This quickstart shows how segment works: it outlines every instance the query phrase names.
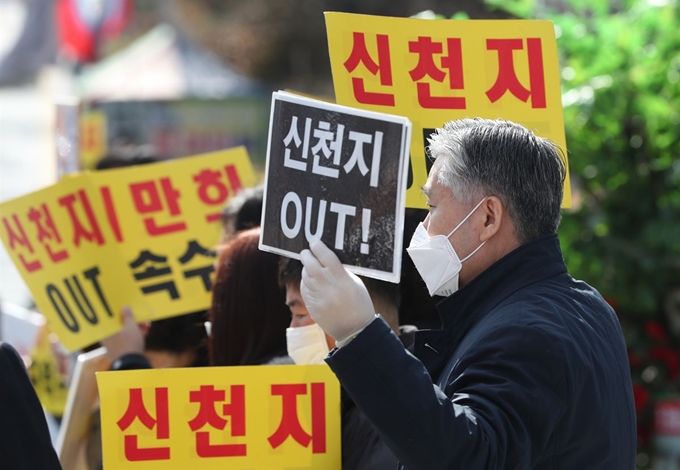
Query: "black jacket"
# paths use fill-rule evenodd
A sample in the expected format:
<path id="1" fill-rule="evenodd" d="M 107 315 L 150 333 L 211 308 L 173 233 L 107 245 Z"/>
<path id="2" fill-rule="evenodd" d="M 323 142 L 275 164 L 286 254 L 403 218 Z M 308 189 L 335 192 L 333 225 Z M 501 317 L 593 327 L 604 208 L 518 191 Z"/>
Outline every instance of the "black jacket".
<path id="1" fill-rule="evenodd" d="M 381 439 L 379 434 L 373 425 L 349 397 L 343 389 L 341 392 L 342 451 L 342 470 L 396 470 L 398 466 L 398 460 Z"/>
<path id="2" fill-rule="evenodd" d="M 378 429 L 384 440 L 408 470 L 466 469 L 634 470 L 636 442 L 633 395 L 625 344 L 615 313 L 593 288 L 568 276 L 556 234 L 526 244 L 504 257 L 438 306 L 444 329 L 420 332 L 416 336 L 415 357 L 406 351 L 383 320 L 374 321 L 346 347 L 332 351 L 327 360 L 347 392 Z"/>
<path id="3" fill-rule="evenodd" d="M 8 344 L 0 342 L 0 469 L 5 470 L 62 470 L 52 445 L 44 413 L 19 354 Z"/>
<path id="4" fill-rule="evenodd" d="M 382 440 L 377 430 L 362 411 L 355 404 L 344 389 L 341 389 L 342 452 L 342 470 L 396 470 L 398 466 L 398 461 L 395 455 Z M 410 350 L 413 345 L 416 329 L 411 325 L 401 325 L 399 329 L 399 338 L 405 348 Z"/>

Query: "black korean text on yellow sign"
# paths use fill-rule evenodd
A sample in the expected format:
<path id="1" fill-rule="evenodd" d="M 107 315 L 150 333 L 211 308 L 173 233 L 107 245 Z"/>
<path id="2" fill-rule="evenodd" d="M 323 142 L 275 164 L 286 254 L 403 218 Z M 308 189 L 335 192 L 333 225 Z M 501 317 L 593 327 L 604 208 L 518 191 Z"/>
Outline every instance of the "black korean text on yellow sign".
<path id="1" fill-rule="evenodd" d="M 56 185 L 0 205 L 0 237 L 30 290 L 39 309 L 45 314 L 50 328 L 70 351 L 81 348 L 116 332 L 120 327 L 119 313 L 125 305 L 131 306 L 138 321 L 160 319 L 208 308 L 214 254 L 211 250 L 219 236 L 219 213 L 223 204 L 241 188 L 254 184 L 254 175 L 245 149 L 238 148 L 165 163 L 66 177 Z"/>
<path id="2" fill-rule="evenodd" d="M 340 388 L 336 378 L 326 365 L 308 366 L 276 366 L 164 369 L 145 371 L 97 372 L 97 379 L 100 398 L 104 467 L 113 470 L 220 469 L 275 468 L 340 470 L 341 464 L 340 433 Z"/>
<path id="3" fill-rule="evenodd" d="M 406 116 L 412 121 L 411 160 L 406 201 L 407 207 L 425 208 L 425 201 L 419 189 L 425 183 L 431 163 L 424 154 L 428 136 L 447 121 L 469 117 L 500 118 L 519 122 L 543 137 L 549 138 L 563 149 L 566 159 L 566 146 L 560 88 L 558 57 L 553 23 L 547 21 L 509 20 L 433 20 L 381 17 L 340 13 L 325 13 L 331 62 L 336 98 L 339 104 Z M 565 183 L 563 207 L 571 207 L 571 195 L 568 177 Z"/>
<path id="4" fill-rule="evenodd" d="M 30 290 L 39 309 L 45 314 L 50 329 L 55 332 L 68 349 L 77 349 L 115 332 L 120 326 L 118 313 L 129 299 L 114 293 L 127 292 L 134 296 L 135 287 L 123 264 L 115 262 L 118 251 L 106 208 L 107 195 L 105 186 L 97 192 L 87 177 L 65 178 L 61 183 L 12 201 L 0 205 L 0 237 Z M 133 301 L 138 305 L 139 297 Z"/>
<path id="5" fill-rule="evenodd" d="M 118 253 L 129 277 L 145 301 L 135 312 L 135 317 L 154 320 L 209 308 L 214 264 L 216 255 L 213 249 L 218 242 L 220 231 L 220 212 L 227 200 L 241 189 L 254 184 L 254 176 L 245 148 L 239 148 L 155 165 L 146 165 L 133 169 L 114 170 L 92 174 L 93 181 L 98 185 L 109 185 L 118 215 Z"/>

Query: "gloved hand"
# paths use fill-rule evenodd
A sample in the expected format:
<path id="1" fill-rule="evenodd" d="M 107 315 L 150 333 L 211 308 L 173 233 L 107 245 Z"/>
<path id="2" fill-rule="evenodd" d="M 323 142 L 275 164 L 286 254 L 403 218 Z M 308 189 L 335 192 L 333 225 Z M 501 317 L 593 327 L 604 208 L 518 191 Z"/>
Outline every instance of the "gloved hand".
<path id="1" fill-rule="evenodd" d="M 334 252 L 318 239 L 310 243 L 310 250 L 302 250 L 301 259 L 303 265 L 302 278 L 300 289 L 301 295 L 311 316 L 327 334 L 334 338 L 338 342 L 342 342 L 361 331 L 376 318 L 371 299 L 362 281 L 355 275 L 346 270 Z"/>

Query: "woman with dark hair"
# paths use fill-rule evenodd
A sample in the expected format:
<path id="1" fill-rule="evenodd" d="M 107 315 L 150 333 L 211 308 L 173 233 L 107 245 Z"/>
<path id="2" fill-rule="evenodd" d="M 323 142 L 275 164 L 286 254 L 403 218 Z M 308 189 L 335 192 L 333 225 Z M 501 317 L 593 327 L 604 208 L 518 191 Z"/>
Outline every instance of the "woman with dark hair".
<path id="1" fill-rule="evenodd" d="M 270 363 L 278 358 L 286 356 L 286 330 L 290 322 L 290 312 L 285 303 L 285 295 L 278 285 L 278 256 L 258 250 L 259 229 L 252 229 L 238 234 L 223 250 L 218 263 L 210 316 L 212 322 L 210 344 L 211 364 L 215 366 L 258 365 Z"/>

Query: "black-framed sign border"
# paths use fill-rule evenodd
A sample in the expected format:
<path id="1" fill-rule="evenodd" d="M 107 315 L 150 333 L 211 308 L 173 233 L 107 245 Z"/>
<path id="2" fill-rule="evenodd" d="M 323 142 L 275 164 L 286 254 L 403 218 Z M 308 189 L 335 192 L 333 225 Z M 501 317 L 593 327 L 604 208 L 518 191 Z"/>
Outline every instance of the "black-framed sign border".
<path id="1" fill-rule="evenodd" d="M 357 275 L 373 278 L 394 283 L 400 282 L 403 247 L 403 236 L 406 201 L 406 193 L 412 126 L 411 121 L 406 117 L 354 108 L 309 98 L 282 91 L 272 93 L 266 161 L 264 176 L 264 185 L 263 206 L 260 235 L 258 247 L 262 251 L 300 260 L 300 254 L 292 251 L 269 245 L 264 243 L 264 233 L 267 227 L 266 212 L 270 173 L 270 162 L 272 143 L 272 132 L 276 103 L 281 101 L 346 114 L 394 123 L 402 126 L 400 162 L 398 171 L 396 204 L 395 210 L 395 231 L 392 272 L 348 264 L 343 264 L 349 271 Z"/>

